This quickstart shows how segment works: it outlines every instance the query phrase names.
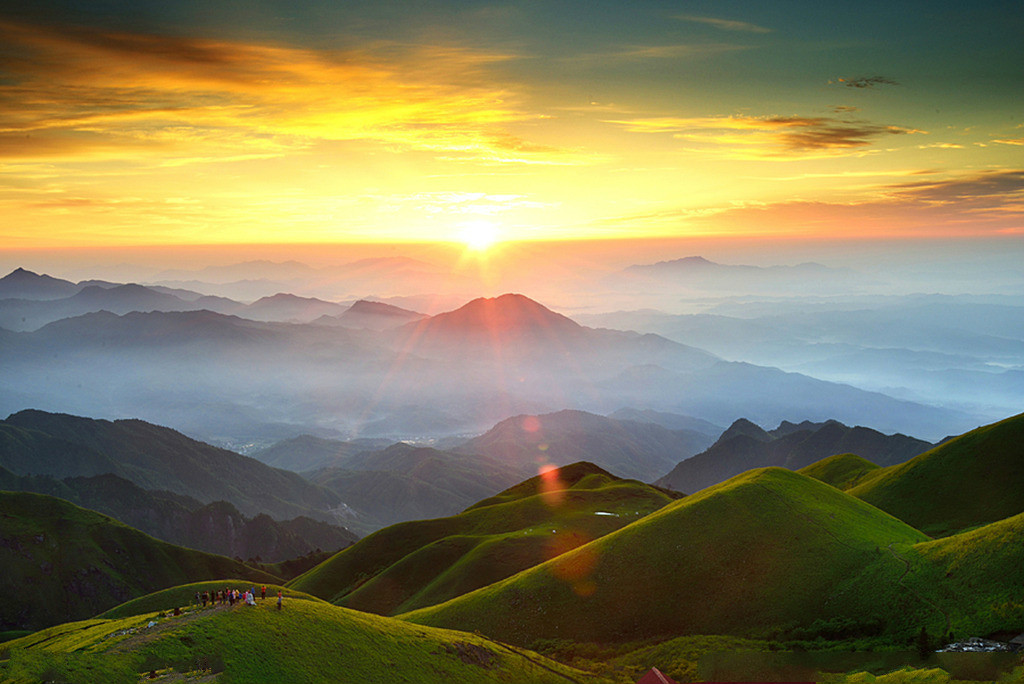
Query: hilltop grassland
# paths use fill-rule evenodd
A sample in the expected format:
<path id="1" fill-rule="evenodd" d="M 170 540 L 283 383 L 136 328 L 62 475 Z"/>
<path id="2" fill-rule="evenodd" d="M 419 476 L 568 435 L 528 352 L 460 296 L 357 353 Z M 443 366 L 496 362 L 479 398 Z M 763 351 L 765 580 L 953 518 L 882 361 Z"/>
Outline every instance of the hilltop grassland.
<path id="1" fill-rule="evenodd" d="M 87 618 L 129 599 L 161 589 L 202 579 L 234 577 L 238 580 L 261 583 L 276 582 L 277 578 L 226 557 L 193 550 L 160 541 L 104 515 L 46 495 L 17 492 L 0 492 L 0 536 L 3 540 L 0 556 L 4 579 L 0 594 L 0 629 L 37 629 L 65 621 Z"/>
<path id="2" fill-rule="evenodd" d="M 877 509 L 809 477 L 779 467 L 751 471 L 676 502 L 636 522 L 552 560 L 491 585 L 439 605 L 404 614 L 403 618 L 416 623 L 472 629 L 514 643 L 529 643 L 536 639 L 569 639 L 604 643 L 703 633 L 754 636 L 808 624 L 825 613 L 837 585 L 883 555 L 890 544 L 913 544 L 927 540 L 925 535 Z M 900 561 L 889 556 L 888 563 L 899 567 Z"/>
<path id="3" fill-rule="evenodd" d="M 291 588 L 318 596 L 337 604 L 380 614 L 392 614 L 439 603 L 487 585 L 548 560 L 635 521 L 673 501 L 673 495 L 637 481 L 618 479 L 590 463 L 577 463 L 532 478 L 449 518 L 402 523 L 376 532 L 289 583 Z"/>
<path id="4" fill-rule="evenodd" d="M 609 681 L 560 664 L 533 653 L 503 645 L 480 636 L 448 630 L 428 628 L 333 606 L 313 598 L 288 596 L 279 611 L 270 597 L 253 607 L 240 604 L 202 608 L 188 607 L 176 617 L 165 612 L 150 612 L 117 619 L 98 619 L 61 625 L 3 645 L 0 651 L 0 681 L 41 681 L 44 676 L 79 683 L 115 684 L 140 681 L 140 673 L 155 672 L 157 681 L 201 681 L 245 682 L 251 684 L 401 681 L 427 684 L 455 682 L 477 684 L 507 682 L 605 684 Z M 173 592 L 149 599 L 155 603 L 177 603 Z M 194 585 L 179 590 L 194 592 Z"/>
<path id="5" fill-rule="evenodd" d="M 831 456 L 798 470 L 798 472 L 845 491 L 876 475 L 881 470 L 880 466 L 852 453 L 845 453 Z"/>
<path id="6" fill-rule="evenodd" d="M 984 426 L 946 442 L 900 465 L 886 468 L 848 492 L 853 495 L 893 515 L 932 536 L 941 536 L 1012 517 L 1024 511 L 1024 413 L 993 424 Z"/>

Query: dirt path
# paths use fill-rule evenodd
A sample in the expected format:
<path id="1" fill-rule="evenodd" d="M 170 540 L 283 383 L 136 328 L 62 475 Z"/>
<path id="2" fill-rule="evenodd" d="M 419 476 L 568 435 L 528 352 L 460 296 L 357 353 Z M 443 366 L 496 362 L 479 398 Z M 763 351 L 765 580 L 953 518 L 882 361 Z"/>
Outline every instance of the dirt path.
<path id="1" fill-rule="evenodd" d="M 894 543 L 890 543 L 886 548 L 893 557 L 905 565 L 903 573 L 895 580 L 897 584 L 924 604 L 929 606 L 943 616 L 945 623 L 945 634 L 950 633 L 952 629 L 951 624 L 951 616 L 944 610 L 936 604 L 918 593 L 904 583 L 904 578 L 913 570 L 909 560 L 898 555 L 894 549 Z"/>

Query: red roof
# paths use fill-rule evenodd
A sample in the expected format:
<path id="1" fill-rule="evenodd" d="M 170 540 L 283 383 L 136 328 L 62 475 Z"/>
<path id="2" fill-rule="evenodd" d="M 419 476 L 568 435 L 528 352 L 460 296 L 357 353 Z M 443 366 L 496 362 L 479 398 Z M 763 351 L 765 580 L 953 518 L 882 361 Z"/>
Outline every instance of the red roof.
<path id="1" fill-rule="evenodd" d="M 655 667 L 653 667 L 635 684 L 678 684 L 674 680 L 670 678 Z"/>

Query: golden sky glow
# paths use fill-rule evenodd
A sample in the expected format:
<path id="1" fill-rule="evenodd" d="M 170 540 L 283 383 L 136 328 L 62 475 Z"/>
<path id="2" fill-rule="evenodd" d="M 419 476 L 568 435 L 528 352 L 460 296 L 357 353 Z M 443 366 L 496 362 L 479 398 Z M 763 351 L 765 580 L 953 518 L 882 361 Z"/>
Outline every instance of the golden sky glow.
<path id="1" fill-rule="evenodd" d="M 837 29 L 822 11 L 767 13 L 755 6 L 693 3 L 687 12 L 668 12 L 658 3 L 639 3 L 626 12 L 571 4 L 562 10 L 439 3 L 429 12 L 401 16 L 401 5 L 382 3 L 373 14 L 321 6 L 322 15 L 290 16 L 287 30 L 269 21 L 267 12 L 227 19 L 187 2 L 152 6 L 144 24 L 98 15 L 21 12 L 0 16 L 0 230 L 0 248 L 164 244 L 457 240 L 481 249 L 494 241 L 699 235 L 872 236 L 986 235 L 1021 232 L 1024 195 L 1022 144 L 1020 47 L 1008 40 L 1021 17 L 940 4 L 942 16 L 921 23 L 910 42 L 903 26 L 880 28 L 856 16 Z M 949 17 L 963 10 L 954 62 L 949 61 Z M 926 68 L 940 54 L 945 74 Z"/>

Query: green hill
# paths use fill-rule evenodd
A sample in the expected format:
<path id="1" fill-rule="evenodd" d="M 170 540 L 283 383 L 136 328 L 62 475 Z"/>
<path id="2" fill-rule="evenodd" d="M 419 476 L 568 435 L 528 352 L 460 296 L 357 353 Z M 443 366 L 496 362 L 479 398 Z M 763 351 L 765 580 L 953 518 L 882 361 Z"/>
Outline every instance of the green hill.
<path id="1" fill-rule="evenodd" d="M 944 443 L 904 464 L 887 468 L 876 476 L 849 491 L 853 495 L 886 511 L 932 536 L 939 536 L 1008 518 L 1024 511 L 1024 413 L 972 431 Z"/>
<path id="2" fill-rule="evenodd" d="M 4 580 L 0 589 L 0 631 L 16 629 L 36 629 L 64 621 L 89 617 L 134 597 L 167 587 L 195 580 L 230 577 L 245 578 L 255 582 L 269 582 L 276 578 L 225 557 L 192 550 L 162 542 L 105 516 L 54 497 L 29 493 L 0 492 L 0 565 L 3 569 Z"/>
<path id="3" fill-rule="evenodd" d="M 879 466 L 866 459 L 851 453 L 844 453 L 828 457 L 798 470 L 797 472 L 845 491 L 859 484 L 872 474 L 880 470 Z"/>
<path id="4" fill-rule="evenodd" d="M 1024 513 L 982 527 L 943 538 L 910 545 L 894 545 L 874 562 L 852 577 L 838 590 L 846 610 L 884 623 L 889 631 L 917 634 L 923 626 L 931 636 L 952 633 L 958 637 L 986 635 L 998 632 L 1017 633 L 1024 631 L 1024 526 Z"/>
<path id="5" fill-rule="evenodd" d="M 177 616 L 153 612 L 113 619 L 97 619 L 60 625 L 0 646 L 0 681 L 72 681 L 82 683 L 122 684 L 140 682 L 140 673 L 154 672 L 161 681 L 184 681 L 182 673 L 190 672 L 187 681 L 224 681 L 277 684 L 284 682 L 416 682 L 420 684 L 480 684 L 518 682 L 542 684 L 608 684 L 608 681 L 530 653 L 471 634 L 424 627 L 337 607 L 308 597 L 286 596 L 281 610 L 276 610 L 276 600 L 269 598 L 253 607 L 242 605 L 200 608 L 188 607 Z M 196 588 L 181 588 L 189 594 Z"/>
<path id="6" fill-rule="evenodd" d="M 813 623 L 827 609 L 840 582 L 877 558 L 889 544 L 923 542 L 927 537 L 879 510 L 816 480 L 785 469 L 769 468 L 749 472 L 674 503 L 638 521 L 550 561 L 443 604 L 407 613 L 401 617 L 420 624 L 475 630 L 512 643 L 532 643 L 537 639 L 567 639 L 608 643 L 698 633 L 710 633 L 752 636 Z M 889 557 L 889 564 L 899 566 L 899 560 Z"/>
<path id="7" fill-rule="evenodd" d="M 396 524 L 369 536 L 291 582 L 289 586 L 345 606 L 387 615 L 441 602 L 510 576 L 624 526 L 672 501 L 672 496 L 645 484 L 617 478 L 590 463 L 576 463 L 530 479 L 453 517 Z"/>

